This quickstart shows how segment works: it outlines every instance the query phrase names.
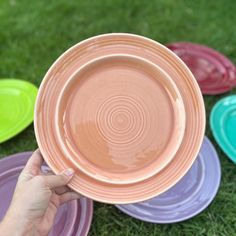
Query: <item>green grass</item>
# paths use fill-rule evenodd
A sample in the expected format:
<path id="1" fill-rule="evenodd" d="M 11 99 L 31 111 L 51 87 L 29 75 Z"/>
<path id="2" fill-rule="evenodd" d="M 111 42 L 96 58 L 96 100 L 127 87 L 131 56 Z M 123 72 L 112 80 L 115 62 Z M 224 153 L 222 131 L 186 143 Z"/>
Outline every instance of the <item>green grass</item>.
<path id="1" fill-rule="evenodd" d="M 0 0 L 0 77 L 10 77 L 24 79 L 39 85 L 46 71 L 57 57 L 69 47 L 85 38 L 102 33 L 113 32 L 129 32 L 146 36 L 163 43 L 178 41 L 190 41 L 208 45 L 227 55 L 236 64 L 236 2 L 232 0 L 199 1 L 179 0 L 142 1 L 130 0 L 90 0 L 84 1 L 72 0 L 39 1 L 21 0 Z M 187 235 L 231 236 L 236 235 L 236 176 L 235 165 L 227 159 L 215 142 L 210 131 L 207 116 L 207 126 L 206 133 L 214 143 L 219 154 L 222 167 L 222 180 L 219 192 L 211 205 L 201 214 L 186 222 L 169 225 L 161 225 L 141 222 L 125 215 L 111 205 L 95 203 L 95 211 L 90 235 L 114 235 L 169 236 Z M 0 157 L 11 154 L 28 150 L 34 150 L 37 146 L 32 125 L 23 132 L 12 139 L 0 145 Z M 204 97 L 208 116 L 214 103 L 227 94 L 220 96 L 208 96 Z M 230 94 L 236 93 L 235 89 Z"/>

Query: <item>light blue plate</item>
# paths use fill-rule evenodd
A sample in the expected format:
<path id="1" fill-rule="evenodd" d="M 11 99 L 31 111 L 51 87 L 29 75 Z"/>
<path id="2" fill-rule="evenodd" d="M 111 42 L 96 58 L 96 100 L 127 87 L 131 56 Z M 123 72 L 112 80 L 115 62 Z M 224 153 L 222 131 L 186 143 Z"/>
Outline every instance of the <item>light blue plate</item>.
<path id="1" fill-rule="evenodd" d="M 232 95 L 224 98 L 217 102 L 213 108 L 210 115 L 210 125 L 214 136 L 217 142 L 222 149 L 229 158 L 235 163 L 236 163 L 236 95 Z"/>

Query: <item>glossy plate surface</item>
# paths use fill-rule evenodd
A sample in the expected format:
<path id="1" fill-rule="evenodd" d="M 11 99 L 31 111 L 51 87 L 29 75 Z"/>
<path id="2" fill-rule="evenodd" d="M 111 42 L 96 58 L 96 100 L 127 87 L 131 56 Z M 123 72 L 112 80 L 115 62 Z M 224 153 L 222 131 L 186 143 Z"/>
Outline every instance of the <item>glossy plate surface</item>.
<path id="1" fill-rule="evenodd" d="M 217 102 L 213 108 L 210 115 L 210 123 L 213 134 L 217 142 L 222 149 L 229 158 L 235 163 L 236 163 L 236 95 L 232 95 L 224 98 Z"/>
<path id="2" fill-rule="evenodd" d="M 185 42 L 179 42 L 167 45 L 167 47 L 177 54 L 186 64 L 190 69 L 194 75 L 197 80 L 203 94 L 208 94 L 210 95 L 224 93 L 232 89 L 232 87 L 236 86 L 236 70 L 234 64 L 230 60 L 220 53 L 212 49 L 202 45 Z"/>
<path id="3" fill-rule="evenodd" d="M 49 235 L 54 236 L 58 236 L 71 235 L 75 236 L 80 235 L 87 235 L 91 222 L 92 218 L 93 206 L 92 201 L 84 198 L 79 201 L 73 201 L 69 203 L 62 205 L 59 209 L 56 216 L 55 220 L 54 225 Z M 2 220 L 10 204 L 18 177 L 20 173 L 24 167 L 28 159 L 32 154 L 32 152 L 23 152 L 25 153 L 20 153 L 4 158 L 0 160 L 0 194 L 1 198 L 0 205 L 0 221 Z M 49 167 L 43 166 L 43 170 Z"/>
<path id="4" fill-rule="evenodd" d="M 89 232 L 91 226 L 93 215 L 93 201 L 84 197 L 80 197 L 82 198 L 78 201 L 78 213 L 76 218 L 76 222 L 74 225 L 74 229 L 72 235 L 73 236 L 87 236 Z"/>
<path id="5" fill-rule="evenodd" d="M 77 170 L 75 176 L 69 185 L 73 189 L 83 195 L 98 201 L 110 203 L 131 203 L 149 199 L 165 191 L 175 184 L 189 169 L 197 156 L 203 139 L 205 128 L 205 110 L 201 92 L 196 81 L 190 71 L 182 61 L 172 52 L 162 45 L 152 40 L 140 36 L 128 34 L 108 34 L 94 37 L 86 40 L 74 46 L 64 53 L 52 66 L 47 73 L 41 85 L 36 104 L 35 115 L 35 133 L 39 147 L 47 163 L 53 171 L 57 173 L 69 166 Z M 56 114 L 56 105 L 60 94 L 68 80 L 81 67 L 92 60 L 105 56 L 113 55 L 115 54 L 128 54 L 132 56 L 138 56 L 155 64 L 163 70 L 173 81 L 178 89 L 183 100 L 186 117 L 186 124 L 184 136 L 181 144 L 175 156 L 167 166 L 163 170 L 151 177 L 143 181 L 130 184 L 112 184 L 97 180 L 85 174 L 70 161 L 70 158 L 64 156 L 64 151 L 59 142 L 56 134 L 58 128 L 52 114 Z"/>
<path id="6" fill-rule="evenodd" d="M 205 137 L 198 157 L 189 171 L 175 186 L 159 196 L 147 201 L 135 204 L 116 205 L 120 210 L 129 215 L 141 220 L 156 223 L 174 223 L 186 220 L 202 212 L 213 200 L 218 190 L 220 184 L 221 174 L 220 164 L 219 159 L 214 147 L 210 141 L 210 140 Z"/>
<path id="7" fill-rule="evenodd" d="M 26 81 L 14 79 L 0 79 L 0 143 L 5 141 L 11 138 L 19 133 L 29 125 L 33 121 L 34 107 L 36 97 L 38 89 L 32 84 Z"/>
<path id="8" fill-rule="evenodd" d="M 70 78 L 59 96 L 56 112 L 56 120 L 58 135 L 58 139 L 66 157 L 70 158 L 74 164 L 86 174 L 96 179 L 110 183 L 125 184 L 141 181 L 159 172 L 169 163 L 176 153 L 182 141 L 185 127 L 185 113 L 183 101 L 175 84 L 165 72 L 154 64 L 141 58 L 123 54 L 115 54 L 98 58 L 89 62 L 82 67 Z"/>

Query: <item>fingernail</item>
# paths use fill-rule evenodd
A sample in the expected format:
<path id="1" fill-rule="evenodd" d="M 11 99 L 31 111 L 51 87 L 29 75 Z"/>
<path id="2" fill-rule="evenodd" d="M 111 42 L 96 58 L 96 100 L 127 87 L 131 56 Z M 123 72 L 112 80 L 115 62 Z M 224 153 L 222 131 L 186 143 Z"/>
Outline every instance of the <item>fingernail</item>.
<path id="1" fill-rule="evenodd" d="M 68 170 L 67 168 L 64 172 L 65 175 L 70 177 L 71 176 L 75 175 L 74 174 L 74 170 L 70 168 Z"/>

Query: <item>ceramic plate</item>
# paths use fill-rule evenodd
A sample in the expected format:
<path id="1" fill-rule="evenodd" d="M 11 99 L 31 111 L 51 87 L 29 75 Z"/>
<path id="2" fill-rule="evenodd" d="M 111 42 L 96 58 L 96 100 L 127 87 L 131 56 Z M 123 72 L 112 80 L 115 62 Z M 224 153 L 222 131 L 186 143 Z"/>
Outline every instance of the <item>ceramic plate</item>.
<path id="1" fill-rule="evenodd" d="M 218 190 L 220 184 L 221 172 L 219 159 L 214 147 L 210 141 L 205 137 L 198 157 L 189 171 L 175 186 L 159 196 L 147 201 L 135 204 L 117 205 L 120 210 L 129 215 L 141 220 L 156 223 L 174 223 L 186 220 L 202 212 L 213 200 Z"/>
<path id="2" fill-rule="evenodd" d="M 73 201 L 69 203 L 62 205 L 59 209 L 55 219 L 54 225 L 49 235 L 54 236 L 72 235 L 76 236 L 79 235 L 87 235 L 91 223 L 93 208 L 92 201 L 84 198 L 79 201 Z M 0 207 L 0 221 L 2 220 L 10 204 L 17 180 L 20 173 L 24 167 L 28 159 L 32 154 L 32 152 L 26 152 L 13 155 L 0 160 L 0 194 L 1 198 Z"/>
<path id="3" fill-rule="evenodd" d="M 187 65 L 193 73 L 197 80 L 203 94 L 208 94 L 210 95 L 223 93 L 228 91 L 232 89 L 232 87 L 236 86 L 236 70 L 234 64 L 227 58 L 225 56 L 214 50 L 205 46 L 191 43 L 183 42 L 174 43 L 166 46 L 176 53 Z"/>
<path id="4" fill-rule="evenodd" d="M 165 72 L 154 64 L 139 57 L 123 54 L 115 54 L 107 56 L 100 57 L 85 64 L 69 79 L 59 96 L 56 112 L 56 119 L 58 139 L 65 156 L 71 159 L 74 164 L 86 174 L 98 180 L 119 184 L 127 184 L 137 182 L 149 178 L 161 170 L 169 163 L 176 153 L 182 141 L 185 127 L 185 116 L 184 105 L 180 94 L 175 84 Z"/>
<path id="5" fill-rule="evenodd" d="M 110 203 L 131 203 L 149 199 L 165 191 L 175 184 L 188 170 L 193 163 L 198 153 L 203 139 L 205 127 L 205 112 L 204 105 L 200 89 L 192 74 L 182 61 L 172 52 L 162 45 L 152 40 L 140 36 L 128 34 L 107 34 L 88 39 L 76 45 L 64 53 L 52 66 L 47 73 L 41 85 L 36 104 L 35 115 L 35 131 L 38 144 L 43 155 L 50 168 L 57 173 L 66 167 L 70 166 L 76 169 L 76 174 L 70 184 L 71 188 L 85 196 L 89 197 L 98 201 Z M 79 69 L 88 63 L 100 57 L 111 56 L 115 54 L 125 54 L 131 56 L 138 57 L 148 61 L 148 63 L 153 63 L 164 71 L 174 82 L 183 100 L 186 119 L 186 124 L 184 136 L 181 144 L 175 156 L 165 168 L 151 177 L 145 180 L 130 184 L 117 184 L 100 181 L 86 174 L 77 167 L 64 152 L 63 146 L 59 145 L 58 134 L 57 136 L 58 125 L 54 119 L 56 112 L 59 96 L 66 84 Z M 159 102 L 151 99 L 156 97 L 154 92 L 158 87 L 156 85 L 154 91 L 146 92 L 146 96 L 154 103 Z M 140 103 L 133 106 L 141 116 L 144 112 L 143 110 L 145 106 L 141 106 L 142 100 Z M 163 123 L 156 120 L 158 129 L 165 125 L 172 116 Z M 129 114 L 127 110 L 122 119 L 116 114 L 116 122 L 125 118 Z M 144 131 L 141 126 L 136 128 L 136 135 Z M 95 91 L 89 98 L 94 100 Z M 129 85 L 132 92 L 132 86 Z M 128 89 L 124 87 L 125 92 Z"/>
<path id="6" fill-rule="evenodd" d="M 33 120 L 34 105 L 38 89 L 32 84 L 28 82 L 20 80 L 12 79 L 0 79 L 0 143 L 1 143 L 11 138 L 19 133 L 29 125 Z"/>
<path id="7" fill-rule="evenodd" d="M 232 95 L 224 98 L 217 102 L 213 108 L 210 115 L 210 123 L 213 134 L 217 142 L 228 157 L 235 163 L 236 163 L 236 95 Z"/>
<path id="8" fill-rule="evenodd" d="M 75 225 L 74 224 L 74 229 L 72 235 L 73 236 L 87 236 L 92 222 L 93 212 L 93 201 L 89 199 L 83 197 L 77 202 L 79 202 L 78 207 L 78 212 Z"/>

